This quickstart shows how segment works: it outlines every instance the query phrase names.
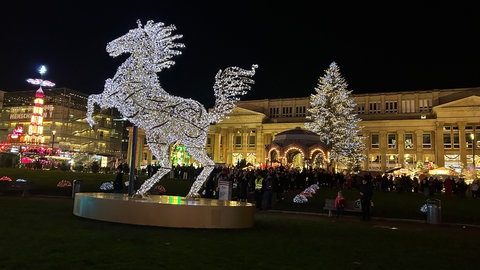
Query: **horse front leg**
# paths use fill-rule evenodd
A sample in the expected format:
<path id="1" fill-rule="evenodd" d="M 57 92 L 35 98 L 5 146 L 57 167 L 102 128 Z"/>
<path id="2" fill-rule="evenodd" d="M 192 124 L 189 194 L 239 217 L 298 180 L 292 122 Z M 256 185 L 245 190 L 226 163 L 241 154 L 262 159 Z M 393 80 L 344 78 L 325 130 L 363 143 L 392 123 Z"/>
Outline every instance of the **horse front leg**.
<path id="1" fill-rule="evenodd" d="M 172 169 L 168 168 L 165 168 L 161 167 L 163 168 L 158 169 L 158 171 L 144 182 L 135 194 L 137 196 L 142 198 L 146 197 L 147 192 L 155 185 L 155 183 L 159 182 L 163 177 L 165 175 Z"/>
<path id="2" fill-rule="evenodd" d="M 136 192 L 135 196 L 142 197 L 146 197 L 146 193 L 169 172 L 171 171 L 171 164 L 169 160 L 168 151 L 169 148 L 167 144 L 163 143 L 157 144 L 159 143 L 153 143 L 150 141 L 148 145 L 154 156 L 158 158 L 162 167 L 158 169 L 156 173 L 146 180 Z"/>
<path id="3" fill-rule="evenodd" d="M 199 192 L 207 178 L 211 173 L 213 171 L 214 167 L 213 165 L 208 165 L 204 167 L 204 168 L 198 176 L 197 178 L 192 185 L 190 190 L 186 196 L 186 198 L 197 198 L 201 197 Z"/>
<path id="4" fill-rule="evenodd" d="M 190 153 L 192 157 L 204 165 L 204 167 L 200 174 L 198 175 L 196 179 L 192 185 L 190 190 L 187 195 L 186 198 L 196 198 L 201 197 L 199 193 L 199 192 L 202 187 L 204 183 L 211 173 L 213 171 L 215 163 L 209 158 L 205 150 L 203 149 L 190 149 L 191 153 Z"/>

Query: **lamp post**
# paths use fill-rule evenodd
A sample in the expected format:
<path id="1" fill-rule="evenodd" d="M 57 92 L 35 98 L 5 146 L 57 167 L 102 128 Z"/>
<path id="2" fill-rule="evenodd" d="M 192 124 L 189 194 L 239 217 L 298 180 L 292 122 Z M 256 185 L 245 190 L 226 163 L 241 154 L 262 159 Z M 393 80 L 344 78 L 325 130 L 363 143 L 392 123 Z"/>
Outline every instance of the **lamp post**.
<path id="1" fill-rule="evenodd" d="M 475 165 L 475 137 L 474 133 L 471 133 L 470 136 L 472 144 L 472 160 L 473 170 L 474 176 L 476 175 L 475 172 L 475 168 L 476 170 Z"/>
<path id="2" fill-rule="evenodd" d="M 51 155 L 53 156 L 54 152 L 54 147 L 55 137 L 56 131 L 54 130 L 52 130 L 52 148 L 51 146 L 52 150 L 50 151 L 52 151 Z"/>

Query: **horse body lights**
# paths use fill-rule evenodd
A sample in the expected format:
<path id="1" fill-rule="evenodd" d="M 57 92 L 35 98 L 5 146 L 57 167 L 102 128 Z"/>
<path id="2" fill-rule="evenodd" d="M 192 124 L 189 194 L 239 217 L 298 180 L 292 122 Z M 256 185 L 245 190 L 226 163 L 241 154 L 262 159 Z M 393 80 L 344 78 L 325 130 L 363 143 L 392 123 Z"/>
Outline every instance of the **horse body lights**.
<path id="1" fill-rule="evenodd" d="M 207 178 L 214 168 L 214 163 L 208 156 L 205 149 L 207 135 L 210 124 L 221 121 L 231 112 L 239 98 L 250 90 L 257 65 L 252 65 L 251 69 L 247 70 L 237 67 L 229 67 L 224 70 L 219 70 L 215 77 L 214 92 L 216 98 L 214 108 L 209 112 L 197 101 L 171 95 L 162 88 L 158 80 L 157 72 L 174 65 L 172 57 L 182 53 L 177 49 L 185 47 L 182 43 L 175 42 L 182 35 L 171 35 L 175 29 L 174 25 L 166 26 L 160 22 L 148 21 L 144 27 L 138 22 L 138 28 L 132 29 L 126 34 L 108 43 L 107 50 L 110 56 L 115 57 L 125 53 L 130 53 L 129 57 L 118 69 L 113 78 L 107 79 L 102 93 L 89 96 L 87 106 L 87 121 L 92 127 L 96 124 L 93 118 L 94 105 L 98 104 L 102 109 L 115 107 L 127 119 L 133 124 L 145 130 L 147 144 L 155 157 L 159 160 L 160 167 L 159 171 L 144 182 L 135 195 L 144 197 L 151 187 L 170 171 L 172 166 L 169 151 L 169 147 L 174 143 L 179 143 L 186 146 L 190 155 L 205 167 L 194 182 L 186 197 L 199 197 L 199 191 Z"/>

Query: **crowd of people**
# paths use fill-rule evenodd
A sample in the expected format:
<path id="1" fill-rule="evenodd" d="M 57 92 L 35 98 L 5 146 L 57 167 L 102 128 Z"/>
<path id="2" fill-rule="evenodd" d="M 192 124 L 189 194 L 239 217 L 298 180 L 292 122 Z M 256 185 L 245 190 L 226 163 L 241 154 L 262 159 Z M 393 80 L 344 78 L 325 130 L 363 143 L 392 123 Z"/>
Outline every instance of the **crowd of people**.
<path id="1" fill-rule="evenodd" d="M 202 190 L 202 196 L 208 198 L 218 198 L 218 181 L 232 181 L 232 200 L 255 203 L 257 209 L 269 210 L 276 201 L 284 200 L 286 192 L 292 192 L 299 193 L 312 184 L 317 184 L 321 187 L 328 188 L 336 188 L 337 190 L 352 189 L 358 190 L 362 202 L 363 216 L 367 221 L 370 217 L 369 213 L 370 203 L 374 192 L 407 192 L 422 193 L 427 197 L 431 197 L 437 194 L 444 193 L 448 196 L 466 197 L 469 191 L 472 197 L 478 198 L 480 183 L 478 179 L 468 186 L 462 178 L 455 178 L 448 176 L 443 180 L 437 176 L 413 177 L 406 174 L 396 176 L 392 173 L 374 174 L 369 173 L 357 174 L 331 173 L 321 168 L 309 169 L 289 168 L 281 166 L 276 167 L 247 169 L 243 168 L 217 166 L 207 179 Z M 174 178 L 194 180 L 202 168 L 195 168 L 191 166 L 175 166 L 168 177 Z M 146 172 L 151 176 L 155 171 L 155 167 L 149 167 Z"/>

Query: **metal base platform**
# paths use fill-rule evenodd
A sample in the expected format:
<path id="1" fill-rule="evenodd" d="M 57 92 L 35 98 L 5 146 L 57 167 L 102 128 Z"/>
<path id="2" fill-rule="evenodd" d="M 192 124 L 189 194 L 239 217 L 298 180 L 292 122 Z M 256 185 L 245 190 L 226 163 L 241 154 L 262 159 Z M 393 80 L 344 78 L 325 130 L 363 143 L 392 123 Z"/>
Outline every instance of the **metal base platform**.
<path id="1" fill-rule="evenodd" d="M 181 228 L 219 228 L 226 229 L 249 228 L 253 227 L 254 223 L 255 206 L 251 203 L 202 198 L 190 199 L 180 196 L 158 195 L 151 195 L 147 198 L 134 198 L 130 197 L 126 194 L 102 193 L 75 193 L 73 214 L 80 217 L 104 221 L 138 225 Z"/>

